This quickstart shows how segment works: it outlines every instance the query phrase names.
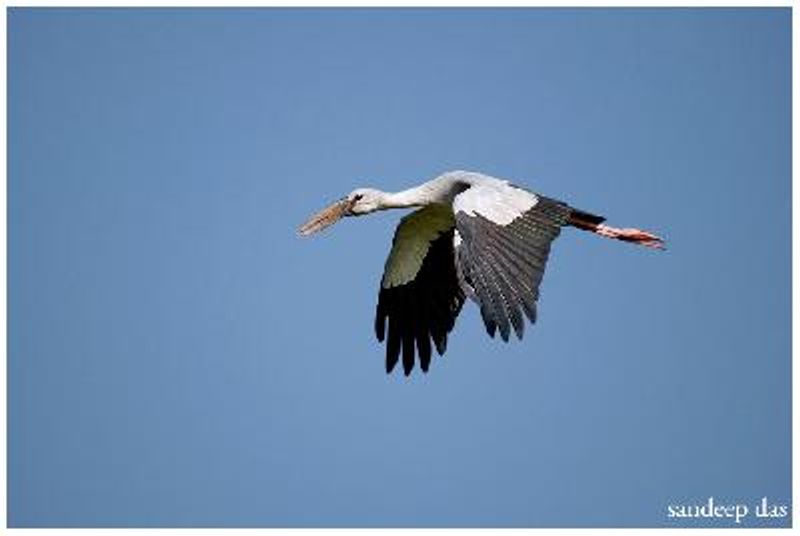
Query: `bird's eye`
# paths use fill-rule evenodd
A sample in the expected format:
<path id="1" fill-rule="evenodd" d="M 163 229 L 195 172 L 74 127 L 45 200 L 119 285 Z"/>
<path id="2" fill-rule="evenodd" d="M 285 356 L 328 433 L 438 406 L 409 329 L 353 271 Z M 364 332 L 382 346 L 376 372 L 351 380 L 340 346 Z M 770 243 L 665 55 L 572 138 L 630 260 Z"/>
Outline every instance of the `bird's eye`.
<path id="1" fill-rule="evenodd" d="M 354 200 L 357 201 L 361 200 L 364 197 L 363 194 L 357 194 L 354 196 Z"/>

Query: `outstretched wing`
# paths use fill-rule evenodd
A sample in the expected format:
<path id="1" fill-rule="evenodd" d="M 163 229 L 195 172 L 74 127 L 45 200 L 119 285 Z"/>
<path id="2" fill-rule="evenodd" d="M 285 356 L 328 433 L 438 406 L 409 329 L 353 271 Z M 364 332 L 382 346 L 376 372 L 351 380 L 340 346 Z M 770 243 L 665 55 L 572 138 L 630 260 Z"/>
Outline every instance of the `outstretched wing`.
<path id="1" fill-rule="evenodd" d="M 404 373 L 409 375 L 414 366 L 416 349 L 422 370 L 427 372 L 432 356 L 431 340 L 441 356 L 445 352 L 448 334 L 452 329 L 465 299 L 457 274 L 453 241 L 455 221 L 450 207 L 443 205 L 430 205 L 403 217 L 396 230 L 391 251 L 387 260 L 380 288 L 375 321 L 376 336 L 382 343 L 386 338 L 386 369 L 389 374 L 398 362 L 402 350 Z"/>
<path id="2" fill-rule="evenodd" d="M 524 330 L 523 311 L 533 324 L 536 320 L 539 289 L 552 242 L 559 234 L 561 227 L 566 224 L 572 210 L 568 205 L 527 191 L 503 181 L 498 180 L 485 184 L 476 184 L 455 197 L 453 205 L 456 223 L 456 254 L 461 277 L 471 298 L 478 303 L 487 332 L 493 337 L 498 328 L 504 341 L 508 340 L 511 326 L 521 340 Z"/>

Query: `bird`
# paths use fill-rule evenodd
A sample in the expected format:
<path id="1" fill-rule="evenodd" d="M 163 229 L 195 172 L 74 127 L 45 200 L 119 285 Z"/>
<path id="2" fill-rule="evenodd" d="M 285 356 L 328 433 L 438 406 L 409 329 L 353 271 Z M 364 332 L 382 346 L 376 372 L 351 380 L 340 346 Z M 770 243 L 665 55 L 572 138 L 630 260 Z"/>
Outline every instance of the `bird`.
<path id="1" fill-rule="evenodd" d="M 423 373 L 428 373 L 434 349 L 442 357 L 446 351 L 448 337 L 467 298 L 476 303 L 487 333 L 493 339 L 498 332 L 503 341 L 508 342 L 512 331 L 520 341 L 524 337 L 525 317 L 533 325 L 536 321 L 540 287 L 552 244 L 565 226 L 653 249 L 665 249 L 665 241 L 655 234 L 635 228 L 618 228 L 605 225 L 605 218 L 517 185 L 508 180 L 472 171 L 457 170 L 444 173 L 418 186 L 394 194 L 371 188 L 359 188 L 313 215 L 297 231 L 303 237 L 323 230 L 345 217 L 360 216 L 388 209 L 416 209 L 403 217 L 396 228 L 379 287 L 374 329 L 378 341 L 385 344 L 385 369 L 389 375 L 401 360 L 405 376 L 410 376 L 417 360 Z"/>

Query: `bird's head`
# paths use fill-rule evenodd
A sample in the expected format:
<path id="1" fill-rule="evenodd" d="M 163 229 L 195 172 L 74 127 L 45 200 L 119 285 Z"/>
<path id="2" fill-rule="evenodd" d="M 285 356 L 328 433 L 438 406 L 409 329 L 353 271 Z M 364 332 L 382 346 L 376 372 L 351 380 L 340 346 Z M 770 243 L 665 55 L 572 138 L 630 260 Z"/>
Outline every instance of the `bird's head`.
<path id="1" fill-rule="evenodd" d="M 353 191 L 347 196 L 332 204 L 315 214 L 298 230 L 301 235 L 306 236 L 320 231 L 332 225 L 343 217 L 364 215 L 383 208 L 383 192 L 369 188 L 360 188 Z"/>
<path id="2" fill-rule="evenodd" d="M 383 192 L 370 188 L 358 188 L 350 193 L 347 198 L 352 204 L 349 211 L 345 216 L 356 216 L 368 214 L 382 208 Z"/>

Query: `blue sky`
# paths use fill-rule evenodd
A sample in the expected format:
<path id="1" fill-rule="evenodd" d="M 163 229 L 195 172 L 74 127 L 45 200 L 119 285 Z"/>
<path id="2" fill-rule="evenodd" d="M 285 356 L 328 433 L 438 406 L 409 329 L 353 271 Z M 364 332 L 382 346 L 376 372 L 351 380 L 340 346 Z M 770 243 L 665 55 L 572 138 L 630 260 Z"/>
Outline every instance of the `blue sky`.
<path id="1" fill-rule="evenodd" d="M 790 503 L 791 14 L 789 9 L 695 10 L 276 10 L 81 10 L 16 8 L 8 15 L 8 517 L 10 526 L 690 526 L 707 524 L 667 519 L 667 505 L 707 501 Z M 296 226 L 316 209 L 361 185 L 401 190 L 452 168 L 493 174 L 608 217 L 609 223 L 650 229 L 667 237 L 670 250 L 658 253 L 567 229 L 555 244 L 541 290 L 539 321 L 522 342 L 507 344 L 486 337 L 475 305 L 466 304 L 444 358 L 434 359 L 429 375 L 384 375 L 383 348 L 373 338 L 372 323 L 380 275 L 400 211 L 348 220 L 311 241 L 297 238 Z M 787 526 L 790 521 L 749 518 L 745 525 Z"/>

